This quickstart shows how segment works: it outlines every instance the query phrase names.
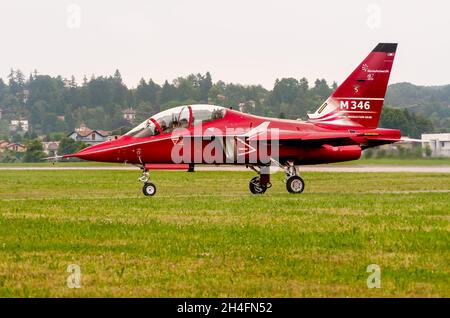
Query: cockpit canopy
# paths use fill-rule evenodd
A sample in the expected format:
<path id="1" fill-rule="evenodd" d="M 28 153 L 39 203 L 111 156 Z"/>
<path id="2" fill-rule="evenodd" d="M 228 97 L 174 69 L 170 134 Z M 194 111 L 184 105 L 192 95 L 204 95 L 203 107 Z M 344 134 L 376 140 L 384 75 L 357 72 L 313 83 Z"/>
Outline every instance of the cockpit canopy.
<path id="1" fill-rule="evenodd" d="M 211 105 L 193 105 L 189 106 L 185 105 L 169 109 L 161 112 L 151 117 L 127 133 L 126 135 L 140 138 L 170 133 L 179 129 L 184 129 L 213 121 L 224 117 L 226 110 L 224 107 Z"/>

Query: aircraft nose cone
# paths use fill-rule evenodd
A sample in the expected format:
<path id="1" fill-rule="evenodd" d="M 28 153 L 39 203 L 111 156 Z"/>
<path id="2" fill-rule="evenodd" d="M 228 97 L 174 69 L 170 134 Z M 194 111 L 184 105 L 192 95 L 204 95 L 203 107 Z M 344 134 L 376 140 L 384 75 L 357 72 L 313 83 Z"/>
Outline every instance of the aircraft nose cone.
<path id="1" fill-rule="evenodd" d="M 74 154 L 63 156 L 66 158 L 74 157 L 85 160 L 94 161 L 98 161 L 109 162 L 114 161 L 114 156 L 112 148 L 114 147 L 114 141 L 108 141 L 102 143 L 85 148 Z"/>

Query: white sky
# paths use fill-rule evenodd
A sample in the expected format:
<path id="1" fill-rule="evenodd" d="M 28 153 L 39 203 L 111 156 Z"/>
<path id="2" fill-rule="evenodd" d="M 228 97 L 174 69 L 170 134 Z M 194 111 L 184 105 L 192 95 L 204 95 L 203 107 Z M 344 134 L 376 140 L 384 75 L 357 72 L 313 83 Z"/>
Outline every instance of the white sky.
<path id="1" fill-rule="evenodd" d="M 0 77 L 5 79 L 11 67 L 20 69 L 28 75 L 35 68 L 41 73 L 69 77 L 73 74 L 80 83 L 84 75 L 111 75 L 117 67 L 129 87 L 136 86 L 140 78 L 152 78 L 158 83 L 191 73 L 211 71 L 214 81 L 221 80 L 246 84 L 261 84 L 271 90 L 276 77 L 306 77 L 312 82 L 318 77 L 340 83 L 372 49 L 379 42 L 398 42 L 399 46 L 390 83 L 406 81 L 422 85 L 450 84 L 450 1 L 442 0 L 415 1 L 355 0 L 330 1 L 318 0 L 221 0 L 130 0 L 126 1 L 76 0 L 0 0 L 0 12 L 1 45 L 0 50 Z"/>

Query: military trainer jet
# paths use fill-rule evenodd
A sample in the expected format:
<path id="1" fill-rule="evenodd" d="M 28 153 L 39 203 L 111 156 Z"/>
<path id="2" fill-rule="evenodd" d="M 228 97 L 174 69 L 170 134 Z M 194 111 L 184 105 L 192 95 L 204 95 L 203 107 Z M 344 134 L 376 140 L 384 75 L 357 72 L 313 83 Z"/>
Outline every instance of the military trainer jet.
<path id="1" fill-rule="evenodd" d="M 359 159 L 363 149 L 401 141 L 400 130 L 377 128 L 397 47 L 397 43 L 379 43 L 348 77 L 313 114 L 308 114 L 309 119 L 305 121 L 262 117 L 215 105 L 185 105 L 169 109 L 152 116 L 120 138 L 86 148 L 74 154 L 64 155 L 63 158 L 77 157 L 86 160 L 105 162 L 128 163 L 139 166 L 142 170 L 143 193 L 148 196 L 153 196 L 156 192 L 156 185 L 150 181 L 149 171 L 153 169 L 184 169 L 192 172 L 196 164 L 235 165 L 244 165 L 254 170 L 258 174 L 249 181 L 249 189 L 254 194 L 262 194 L 271 186 L 270 177 L 270 166 L 276 166 L 284 170 L 287 191 L 296 194 L 301 193 L 305 186 L 296 166 L 347 161 Z"/>

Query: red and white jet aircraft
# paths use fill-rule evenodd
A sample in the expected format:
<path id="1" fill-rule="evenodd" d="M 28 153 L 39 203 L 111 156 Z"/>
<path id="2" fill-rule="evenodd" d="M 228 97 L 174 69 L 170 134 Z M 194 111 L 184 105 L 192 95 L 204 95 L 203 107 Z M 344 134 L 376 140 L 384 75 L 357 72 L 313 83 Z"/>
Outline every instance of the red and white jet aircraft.
<path id="1" fill-rule="evenodd" d="M 214 105 L 186 105 L 163 111 L 151 117 L 118 139 L 85 148 L 77 153 L 63 156 L 63 158 L 77 157 L 86 160 L 105 162 L 128 163 L 140 166 L 143 172 L 139 180 L 144 183 L 143 194 L 150 196 L 156 194 L 156 186 L 150 182 L 149 169 L 184 169 L 193 172 L 195 164 L 228 164 L 245 165 L 256 171 L 258 175 L 249 182 L 250 191 L 255 194 L 262 194 L 271 186 L 269 168 L 274 165 L 283 169 L 286 175 L 286 188 L 291 193 L 300 193 L 305 189 L 304 181 L 299 175 L 296 165 L 306 165 L 339 162 L 360 159 L 362 150 L 372 147 L 396 142 L 401 140 L 400 130 L 377 128 L 397 46 L 397 43 L 380 43 L 373 50 L 357 67 L 350 75 L 313 114 L 308 114 L 309 121 L 290 120 L 261 117 Z"/>

